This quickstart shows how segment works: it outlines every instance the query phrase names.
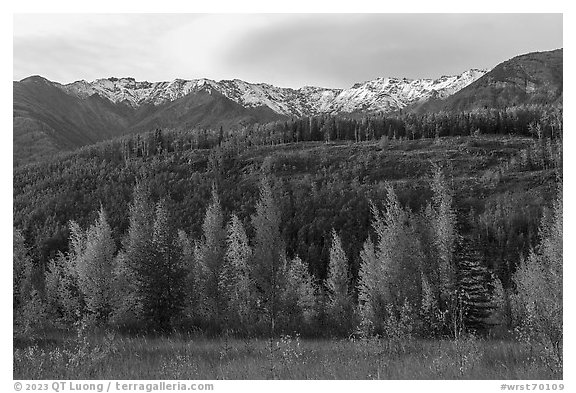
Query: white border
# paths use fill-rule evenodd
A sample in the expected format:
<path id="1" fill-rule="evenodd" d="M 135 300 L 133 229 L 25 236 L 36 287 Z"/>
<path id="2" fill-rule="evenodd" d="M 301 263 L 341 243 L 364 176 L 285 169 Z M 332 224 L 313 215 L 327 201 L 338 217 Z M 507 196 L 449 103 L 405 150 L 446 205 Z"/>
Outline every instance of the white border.
<path id="1" fill-rule="evenodd" d="M 292 0 L 279 5 L 263 0 L 192 2 L 164 0 L 160 1 L 134 1 L 100 0 L 96 2 L 28 0 L 24 1 L 12 1 L 8 6 L 4 5 L 1 17 L 4 77 L 1 86 L 2 96 L 2 129 L 1 180 L 7 190 L 2 195 L 1 214 L 4 261 L 1 265 L 2 287 L 6 289 L 1 299 L 2 311 L 7 314 L 2 325 L 2 338 L 8 347 L 2 353 L 0 361 L 4 391 L 13 391 L 12 372 L 11 297 L 7 288 L 11 288 L 10 278 L 12 274 L 10 262 L 12 231 L 12 135 L 10 131 L 12 127 L 12 67 L 8 59 L 12 59 L 13 13 L 35 13 L 106 12 L 110 13 L 129 12 L 211 12 L 240 13 L 263 12 L 304 12 L 308 13 L 335 12 L 339 13 L 356 12 L 483 12 L 545 12 L 564 13 L 564 62 L 565 66 L 564 81 L 565 134 L 564 226 L 565 284 L 564 288 L 565 310 L 565 338 L 564 377 L 565 391 L 576 391 L 576 385 L 572 352 L 574 348 L 574 320 L 571 305 L 574 293 L 572 282 L 574 275 L 574 249 L 571 230 L 574 224 L 574 177 L 575 162 L 573 153 L 575 146 L 572 93 L 573 79 L 571 70 L 575 70 L 571 42 L 575 22 L 570 1 L 527 2 L 494 0 L 469 2 L 415 0 L 417 1 L 387 3 L 363 0 L 356 0 L 352 2 L 313 2 L 309 0 Z M 468 392 L 490 392 L 499 390 L 500 383 L 515 383 L 511 381 L 312 381 L 238 382 L 217 381 L 218 391 L 268 391 L 272 387 L 280 391 L 303 390 L 317 391 L 325 389 L 359 391 L 357 390 L 392 391 L 410 390 L 419 391 L 460 392 L 464 389 Z"/>

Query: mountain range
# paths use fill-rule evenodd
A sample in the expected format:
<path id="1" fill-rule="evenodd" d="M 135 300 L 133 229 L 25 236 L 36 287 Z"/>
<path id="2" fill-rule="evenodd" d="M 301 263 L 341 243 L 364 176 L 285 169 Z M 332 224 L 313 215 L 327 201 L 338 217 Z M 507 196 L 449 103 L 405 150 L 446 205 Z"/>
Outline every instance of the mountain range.
<path id="1" fill-rule="evenodd" d="M 346 90 L 307 86 L 299 89 L 284 88 L 262 83 L 250 83 L 236 79 L 219 81 L 204 79 L 187 80 L 179 79 L 168 82 L 154 82 L 138 81 L 132 78 L 116 78 L 98 79 L 92 82 L 82 81 L 65 84 L 50 81 L 40 76 L 33 76 L 13 83 L 13 115 L 14 165 L 37 161 L 53 154 L 129 133 L 148 131 L 158 127 L 184 129 L 199 127 L 216 127 L 233 128 L 248 124 L 323 114 L 339 115 L 362 114 L 382 114 L 404 111 L 418 112 L 448 110 L 463 111 L 489 107 L 501 107 L 530 103 L 554 103 L 562 101 L 562 48 L 554 51 L 532 53 L 516 57 L 498 65 L 491 71 L 472 69 L 455 76 L 443 76 L 437 79 L 380 78 L 356 84 Z"/>
<path id="2" fill-rule="evenodd" d="M 193 93 L 204 92 L 216 92 L 246 108 L 267 107 L 280 115 L 298 117 L 329 113 L 334 114 L 361 111 L 377 111 L 388 112 L 401 109 L 410 104 L 431 98 L 433 96 L 444 98 L 468 85 L 487 72 L 483 70 L 470 70 L 456 76 L 443 76 L 438 79 L 379 78 L 362 83 L 358 83 L 348 89 L 333 89 L 307 86 L 299 89 L 284 88 L 262 83 L 255 84 L 237 80 L 225 80 L 218 82 L 207 79 L 185 80 L 179 79 L 169 82 L 142 82 L 129 78 L 117 78 L 99 79 L 92 82 L 80 81 L 65 85 L 53 84 L 65 92 L 81 99 L 86 99 L 96 94 L 116 104 L 123 104 L 136 108 L 146 105 L 160 106 L 175 101 Z"/>

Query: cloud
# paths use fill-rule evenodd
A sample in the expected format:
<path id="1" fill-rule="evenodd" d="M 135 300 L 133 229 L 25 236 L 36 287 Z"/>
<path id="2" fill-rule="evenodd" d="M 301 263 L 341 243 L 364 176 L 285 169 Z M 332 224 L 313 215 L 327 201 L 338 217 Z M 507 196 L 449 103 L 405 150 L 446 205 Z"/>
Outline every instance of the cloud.
<path id="1" fill-rule="evenodd" d="M 114 76 L 132 76 L 138 79 L 155 81 L 181 78 L 242 79 L 253 82 L 267 82 L 282 86 L 298 87 L 308 85 L 347 87 L 356 82 L 381 76 L 430 77 L 457 73 L 473 67 L 489 68 L 508 58 L 531 51 L 555 49 L 562 46 L 562 14 L 554 14 L 76 14 L 47 14 L 43 15 L 16 15 L 14 19 L 14 79 L 20 79 L 36 73 L 61 82 Z"/>
<path id="2" fill-rule="evenodd" d="M 347 87 L 355 82 L 380 76 L 419 77 L 436 77 L 444 74 L 460 72 L 473 67 L 491 67 L 504 60 L 527 51 L 552 49 L 561 44 L 562 35 L 561 16 L 525 15 L 383 14 L 364 15 L 316 15 L 298 19 L 298 23 L 276 23 L 267 31 L 253 32 L 228 53 L 225 61 L 236 65 L 238 72 L 254 78 L 263 73 L 266 77 L 281 80 L 285 84 L 300 85 L 307 80 L 313 80 L 328 86 Z"/>
<path id="3" fill-rule="evenodd" d="M 14 42 L 14 77 L 18 79 L 32 74 L 41 74 L 51 79 L 67 82 L 79 79 L 92 79 L 109 76 L 130 76 L 153 79 L 161 75 L 162 63 L 158 55 L 160 51 L 162 35 L 184 23 L 189 23 L 195 16 L 165 15 L 119 15 L 93 14 L 91 15 L 39 15 L 15 17 Z"/>

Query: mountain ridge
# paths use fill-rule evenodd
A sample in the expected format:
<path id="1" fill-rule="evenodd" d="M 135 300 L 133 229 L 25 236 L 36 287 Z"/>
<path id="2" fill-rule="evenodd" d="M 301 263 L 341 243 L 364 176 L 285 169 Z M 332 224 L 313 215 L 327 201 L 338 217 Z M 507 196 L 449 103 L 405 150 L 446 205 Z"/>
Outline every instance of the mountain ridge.
<path id="1" fill-rule="evenodd" d="M 542 104 L 561 103 L 563 95 L 563 48 L 550 51 L 542 52 L 533 52 L 520 55 L 499 64 L 481 78 L 477 79 L 464 89 L 457 92 L 440 103 L 440 109 L 461 111 L 485 108 L 500 108 L 525 104 Z"/>
<path id="2" fill-rule="evenodd" d="M 490 71 L 472 68 L 458 75 L 444 76 L 434 79 L 414 79 L 394 77 L 382 77 L 353 84 L 348 90 L 306 86 L 297 89 L 278 87 L 265 83 L 250 83 L 238 79 L 215 81 L 206 78 L 191 80 L 179 79 L 161 82 L 137 81 L 134 77 L 103 78 L 90 82 L 84 80 L 63 84 L 35 75 L 13 82 L 13 153 L 14 165 L 41 160 L 57 152 L 70 150 L 96 142 L 127 134 L 149 131 L 156 128 L 189 129 L 197 128 L 236 129 L 257 123 L 264 124 L 279 120 L 328 115 L 359 116 L 454 111 L 458 112 L 489 108 L 501 108 L 525 104 L 561 104 L 563 95 L 562 49 L 545 52 L 535 52 L 517 56 L 499 64 Z"/>
<path id="3" fill-rule="evenodd" d="M 349 113 L 357 111 L 388 112 L 402 109 L 408 105 L 437 95 L 443 98 L 465 87 L 485 74 L 488 70 L 471 69 L 457 75 L 445 76 L 436 79 L 426 78 L 413 79 L 409 78 L 381 77 L 371 80 L 357 83 L 347 89 L 341 89 L 307 86 L 296 89 L 279 87 L 266 83 L 251 83 L 236 79 L 216 81 L 205 78 L 187 80 L 178 78 L 171 81 L 150 82 L 146 81 L 138 81 L 131 77 L 118 78 L 114 77 L 97 79 L 91 82 L 82 80 L 66 84 L 52 83 L 68 94 L 84 99 L 97 94 L 115 103 L 125 103 L 135 108 L 146 104 L 159 105 L 174 101 L 193 92 L 212 89 L 241 105 L 248 107 L 267 106 L 279 115 L 288 116 L 304 116 L 325 113 L 335 114 L 340 113 Z"/>

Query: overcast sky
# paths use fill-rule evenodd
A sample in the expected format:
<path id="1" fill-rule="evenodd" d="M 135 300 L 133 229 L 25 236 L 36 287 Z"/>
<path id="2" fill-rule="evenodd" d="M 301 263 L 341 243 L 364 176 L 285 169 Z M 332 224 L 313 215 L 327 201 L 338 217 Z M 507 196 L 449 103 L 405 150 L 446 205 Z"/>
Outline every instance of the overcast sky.
<path id="1" fill-rule="evenodd" d="M 131 76 L 139 80 L 162 81 L 180 78 L 240 79 L 251 82 L 264 82 L 286 87 L 316 86 L 346 88 L 354 83 L 387 76 L 415 78 L 431 78 L 459 73 L 471 68 L 490 68 L 503 61 L 522 53 L 555 49 L 563 47 L 562 14 L 221 14 L 44 14 L 40 15 L 18 14 L 14 17 L 13 79 L 19 80 L 31 75 L 40 75 L 54 81 L 68 83 L 76 80 Z"/>

